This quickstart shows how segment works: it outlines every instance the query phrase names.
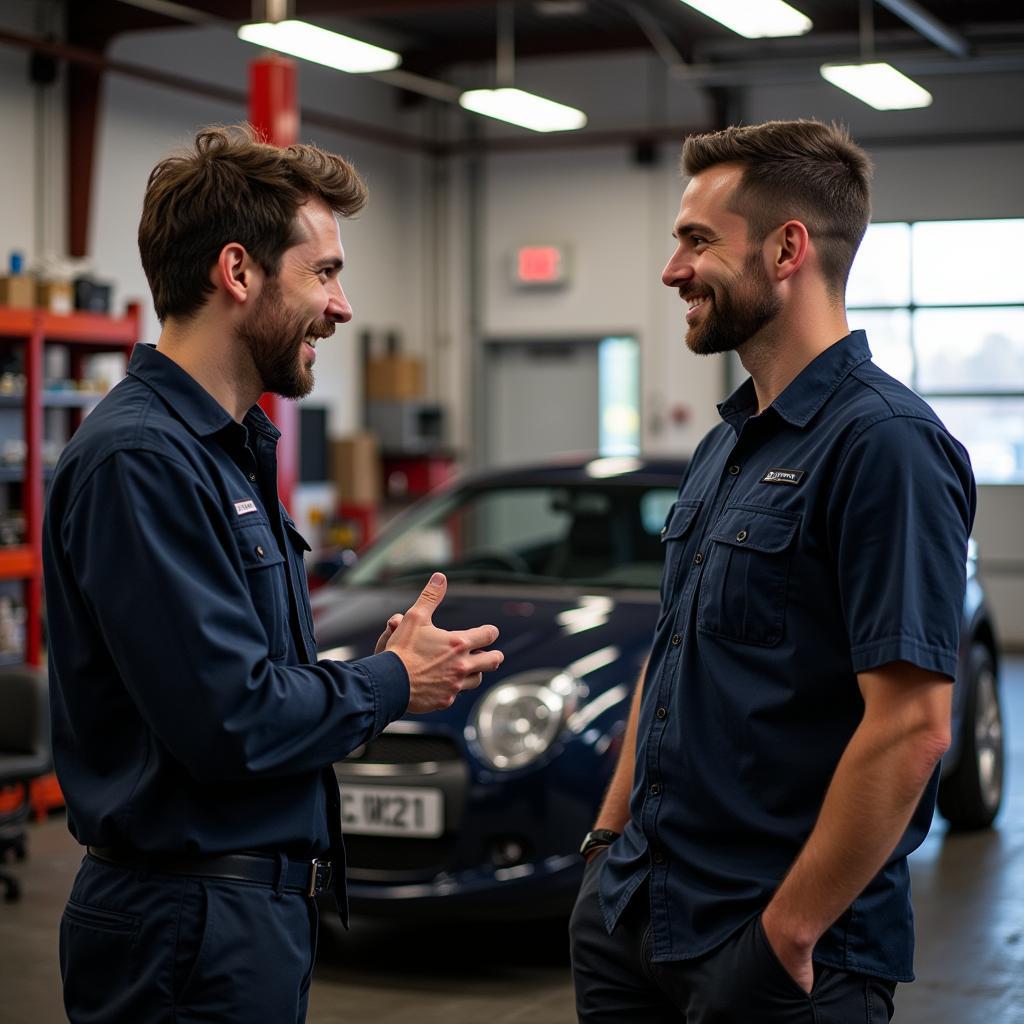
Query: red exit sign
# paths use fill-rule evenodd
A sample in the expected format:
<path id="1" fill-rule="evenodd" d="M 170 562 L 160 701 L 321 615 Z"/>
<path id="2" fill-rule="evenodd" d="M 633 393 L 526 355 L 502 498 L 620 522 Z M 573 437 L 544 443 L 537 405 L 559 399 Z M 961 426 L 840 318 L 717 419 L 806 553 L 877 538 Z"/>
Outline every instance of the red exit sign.
<path id="1" fill-rule="evenodd" d="M 559 285 L 566 281 L 566 257 L 563 248 L 558 246 L 524 246 L 517 250 L 515 263 L 516 271 L 515 275 L 517 283 L 524 286 L 541 285 Z"/>

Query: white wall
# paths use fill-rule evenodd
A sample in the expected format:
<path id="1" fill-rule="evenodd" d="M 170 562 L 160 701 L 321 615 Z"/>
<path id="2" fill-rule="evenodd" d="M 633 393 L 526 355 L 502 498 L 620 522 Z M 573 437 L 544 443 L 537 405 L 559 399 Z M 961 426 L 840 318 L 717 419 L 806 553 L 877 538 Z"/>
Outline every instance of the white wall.
<path id="1" fill-rule="evenodd" d="M 65 182 L 66 142 L 63 68 L 58 66 L 58 80 L 49 86 L 37 86 L 29 81 L 29 52 L 0 45 L 0 136 L 5 141 L 0 148 L 0 184 L 4 194 L 0 202 L 0 272 L 7 273 L 9 255 L 14 250 L 23 255 L 27 267 L 46 254 L 64 254 L 66 231 L 66 191 Z M 60 30 L 63 9 L 54 2 L 40 4 L 26 0 L 6 0 L 0 7 L 0 25 L 12 31 L 29 35 Z"/>
<path id="2" fill-rule="evenodd" d="M 419 349 L 425 278 L 419 270 L 423 225 L 420 209 L 425 159 L 413 152 L 401 152 L 306 124 L 301 137 L 352 160 L 370 185 L 370 203 L 356 218 L 341 224 L 347 262 L 342 281 L 354 309 L 354 320 L 318 350 L 316 389 L 308 401 L 329 407 L 331 436 L 342 436 L 360 428 L 358 335 L 362 329 L 399 331 L 411 352 Z M 141 298 L 145 309 L 143 340 L 156 341 L 159 330 L 137 252 L 136 233 L 147 176 L 155 163 L 175 148 L 188 144 L 197 128 L 208 123 L 239 121 L 247 116 L 243 108 L 118 75 L 107 76 L 98 144 L 90 249 L 103 274 L 117 281 L 117 299 Z M 110 57 L 245 90 L 248 62 L 260 52 L 221 30 L 184 29 L 130 34 L 116 41 Z M 299 99 L 311 98 L 314 108 L 371 122 L 396 118 L 393 91 L 379 84 L 302 65 L 300 70 Z"/>
<path id="3" fill-rule="evenodd" d="M 410 350 L 427 356 L 429 389 L 449 407 L 455 447 L 471 457 L 480 341 L 487 337 L 631 333 L 641 339 L 643 443 L 649 453 L 689 452 L 716 418 L 714 407 L 726 391 L 721 360 L 694 358 L 682 344 L 683 314 L 678 298 L 659 283 L 681 187 L 676 168 L 678 145 L 665 143 L 655 166 L 636 166 L 627 145 L 489 154 L 477 163 L 459 155 L 443 161 L 308 127 L 303 136 L 353 158 L 372 186 L 371 203 L 359 218 L 342 226 L 349 264 L 344 276 L 357 321 L 320 350 L 315 401 L 331 405 L 331 434 L 345 434 L 358 426 L 358 329 L 399 330 Z M 928 112 L 877 114 L 824 83 L 759 87 L 745 92 L 744 121 L 801 116 L 844 119 L 868 145 L 876 162 L 875 217 L 880 220 L 1024 215 L 1024 145 L 1020 141 L 918 145 L 913 136 L 1022 127 L 1007 98 L 1024 93 L 1024 75 L 956 76 L 926 81 L 936 100 Z M 206 122 L 240 120 L 246 111 L 172 89 L 108 75 L 98 143 L 91 248 L 99 274 L 114 280 L 119 300 L 148 295 L 135 248 L 135 233 L 146 175 L 154 162 Z M 559 61 L 521 61 L 516 83 L 586 109 L 596 129 L 671 123 L 697 128 L 712 122 L 706 95 L 669 75 L 655 56 L 622 55 Z M 14 144 L 0 148 L 0 246 L 34 253 L 38 197 L 51 206 L 52 218 L 64 226 L 63 165 L 41 182 L 34 163 L 37 123 L 25 52 L 0 46 L 0 127 Z M 256 52 L 224 31 L 189 29 L 125 35 L 111 50 L 115 57 L 244 91 L 247 63 Z M 409 132 L 437 128 L 445 137 L 460 137 L 468 116 L 456 110 L 401 112 L 385 85 L 302 65 L 299 95 L 317 109 Z M 548 241 L 568 245 L 574 260 L 571 284 L 555 294 L 520 293 L 510 285 L 506 261 L 517 244 Z M 1024 488 L 982 488 L 976 533 L 986 554 L 1008 563 L 1018 557 L 1017 524 L 1024 519 Z M 989 579 L 1005 637 L 1024 645 L 1024 578 L 1003 573 Z M 37 31 L 34 2 L 13 0 L 3 5 L 0 22 L 19 31 Z M 454 73 L 467 84 L 489 84 L 489 69 L 465 67 Z M 62 116 L 59 110 L 45 123 L 51 163 L 64 160 L 51 128 Z M 484 137 L 518 133 L 477 121 L 474 128 Z M 149 313 L 144 336 L 155 339 L 156 323 Z M 671 414 L 675 406 L 690 418 L 677 426 Z M 957 253 L 950 258 L 983 259 L 983 254 Z"/>
<path id="4" fill-rule="evenodd" d="M 718 358 L 693 357 L 682 342 L 683 313 L 677 296 L 659 283 L 660 270 L 671 249 L 669 234 L 682 186 L 676 171 L 678 148 L 665 144 L 656 167 L 637 167 L 624 146 L 493 154 L 484 161 L 482 206 L 478 212 L 484 223 L 481 337 L 552 337 L 599 333 L 632 333 L 642 339 L 643 447 L 650 453 L 689 452 L 718 417 L 714 407 L 726 392 L 724 368 Z M 744 121 L 809 116 L 846 121 L 855 137 L 864 137 L 875 163 L 874 215 L 877 220 L 1024 216 L 1024 143 L 1014 141 L 940 145 L 915 143 L 913 137 L 995 129 L 1006 124 L 1006 96 L 1024 94 L 1024 75 L 1001 75 L 985 79 L 959 76 L 928 81 L 936 102 L 922 117 L 874 112 L 824 83 L 750 90 Z M 699 126 L 707 121 L 699 102 L 676 81 L 654 72 L 641 57 L 561 62 L 557 74 L 542 66 L 525 65 L 521 85 L 600 113 L 591 122 L 603 127 L 660 123 L 652 112 L 669 109 L 675 122 Z M 983 570 L 1004 642 L 1024 647 L 1024 557 L 1019 524 L 1024 521 L 1024 488 L 982 487 L 974 536 L 980 542 Z M 545 242 L 567 245 L 575 258 L 571 284 L 557 293 L 518 292 L 509 281 L 508 260 L 516 245 Z M 471 446 L 472 421 L 464 409 L 457 418 L 465 445 Z M 689 421 L 677 426 L 669 414 L 675 405 L 690 413 Z M 952 259 L 984 259 L 984 253 L 954 253 Z M 607 101 L 615 117 L 606 117 L 596 98 Z M 467 358 L 477 358 L 467 337 L 463 339 Z M 451 397 L 464 406 L 468 391 Z"/>

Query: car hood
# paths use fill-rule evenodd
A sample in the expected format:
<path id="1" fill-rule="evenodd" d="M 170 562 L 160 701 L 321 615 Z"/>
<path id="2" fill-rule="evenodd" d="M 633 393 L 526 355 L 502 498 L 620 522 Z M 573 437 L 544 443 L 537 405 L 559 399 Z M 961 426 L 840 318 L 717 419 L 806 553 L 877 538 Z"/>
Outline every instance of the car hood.
<path id="1" fill-rule="evenodd" d="M 623 682 L 633 683 L 638 664 L 648 651 L 658 610 L 658 593 L 651 591 L 599 593 L 574 588 L 518 589 L 452 585 L 433 617 L 434 625 L 452 630 L 493 623 L 501 632 L 495 645 L 506 657 L 499 671 L 487 674 L 480 689 L 456 701 L 452 708 L 425 716 L 461 727 L 478 698 L 489 688 L 524 671 L 545 668 L 561 671 L 569 669 L 586 681 L 592 693 Z M 320 655 L 349 661 L 370 655 L 390 615 L 411 607 L 419 592 L 402 588 L 339 587 L 313 595 L 313 608 Z"/>

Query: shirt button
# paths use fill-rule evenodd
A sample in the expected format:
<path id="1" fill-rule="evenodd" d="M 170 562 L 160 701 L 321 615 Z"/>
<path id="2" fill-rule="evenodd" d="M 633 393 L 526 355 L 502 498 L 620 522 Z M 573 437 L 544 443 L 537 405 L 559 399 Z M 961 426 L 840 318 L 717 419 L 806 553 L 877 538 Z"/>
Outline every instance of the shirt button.
<path id="1" fill-rule="evenodd" d="M 677 646 L 680 644 L 682 639 L 680 634 L 674 634 L 671 639 L 672 645 Z"/>
<path id="2" fill-rule="evenodd" d="M 746 530 L 742 530 L 737 533 L 736 538 L 737 542 L 743 543 L 748 537 L 748 533 Z"/>
<path id="3" fill-rule="evenodd" d="M 257 557 L 261 559 L 265 558 L 265 550 L 261 545 L 257 545 L 255 549 L 255 553 Z"/>
<path id="4" fill-rule="evenodd" d="M 662 720 L 666 718 L 668 713 L 666 707 L 658 707 L 656 711 L 656 715 L 657 719 Z"/>
<path id="5" fill-rule="evenodd" d="M 739 465 L 734 464 L 728 467 L 728 473 L 733 476 L 739 475 L 741 470 Z"/>
<path id="6" fill-rule="evenodd" d="M 698 552 L 694 558 L 694 564 L 699 565 L 703 563 L 704 557 L 702 553 Z"/>
<path id="7" fill-rule="evenodd" d="M 653 859 L 655 863 L 660 864 L 664 863 L 665 857 L 661 850 L 656 850 L 653 854 Z"/>
<path id="8" fill-rule="evenodd" d="M 250 472 L 248 475 L 249 480 L 253 482 L 255 482 L 257 478 L 255 473 Z"/>
<path id="9" fill-rule="evenodd" d="M 653 796 L 657 796 L 661 794 L 662 788 L 660 784 L 655 783 L 650 786 L 649 792 Z"/>

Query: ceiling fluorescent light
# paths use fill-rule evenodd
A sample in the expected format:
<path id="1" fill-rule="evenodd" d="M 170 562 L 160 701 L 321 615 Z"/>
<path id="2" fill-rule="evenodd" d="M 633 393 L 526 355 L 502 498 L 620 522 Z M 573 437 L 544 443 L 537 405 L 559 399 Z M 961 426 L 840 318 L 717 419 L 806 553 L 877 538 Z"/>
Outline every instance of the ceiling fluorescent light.
<path id="1" fill-rule="evenodd" d="M 582 111 L 515 88 L 507 88 L 469 90 L 461 94 L 459 104 L 467 110 L 539 132 L 565 131 L 579 129 L 586 125 L 587 117 Z"/>
<path id="2" fill-rule="evenodd" d="M 366 73 L 392 70 L 400 64 L 402 58 L 398 53 L 298 20 L 286 20 L 274 23 L 266 22 L 243 25 L 238 31 L 238 37 L 245 41 L 349 73 Z"/>
<path id="3" fill-rule="evenodd" d="M 933 100 L 929 92 L 888 63 L 878 62 L 848 65 L 826 64 L 821 66 L 820 74 L 828 81 L 878 110 L 915 109 L 929 106 Z"/>
<path id="4" fill-rule="evenodd" d="M 747 38 L 782 37 L 803 35 L 812 28 L 812 21 L 801 12 L 781 0 L 681 0 L 686 4 L 737 33 Z"/>

